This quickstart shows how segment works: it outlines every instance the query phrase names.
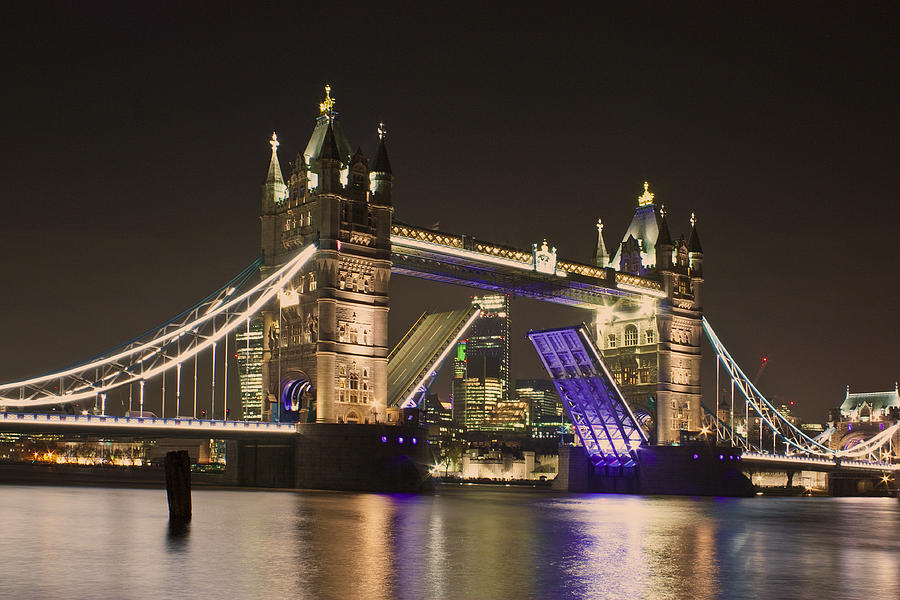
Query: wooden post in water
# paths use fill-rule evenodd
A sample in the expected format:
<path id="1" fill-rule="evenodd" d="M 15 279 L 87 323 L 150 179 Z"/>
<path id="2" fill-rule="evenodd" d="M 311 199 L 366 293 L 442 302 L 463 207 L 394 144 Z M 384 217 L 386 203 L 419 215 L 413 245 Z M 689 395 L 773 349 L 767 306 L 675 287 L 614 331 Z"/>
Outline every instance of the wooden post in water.
<path id="1" fill-rule="evenodd" d="M 166 485 L 170 519 L 190 520 L 192 515 L 190 472 L 190 457 L 186 450 L 166 452 L 165 461 Z"/>

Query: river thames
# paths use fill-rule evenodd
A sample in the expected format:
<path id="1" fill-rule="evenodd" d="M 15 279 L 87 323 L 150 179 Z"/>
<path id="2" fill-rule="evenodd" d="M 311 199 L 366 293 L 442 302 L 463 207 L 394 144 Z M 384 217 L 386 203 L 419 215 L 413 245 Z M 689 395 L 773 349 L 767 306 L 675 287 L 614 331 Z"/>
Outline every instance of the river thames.
<path id="1" fill-rule="evenodd" d="M 86 487 L 0 486 L 0 598 L 209 598 L 522 599 L 526 598 L 723 599 L 867 599 L 900 597 L 900 502 L 886 498 L 768 498 L 728 499 L 557 494 L 549 491 L 486 486 L 444 487 L 434 494 L 420 496 L 301 491 L 194 490 L 194 520 L 183 530 L 169 529 L 165 490 Z"/>

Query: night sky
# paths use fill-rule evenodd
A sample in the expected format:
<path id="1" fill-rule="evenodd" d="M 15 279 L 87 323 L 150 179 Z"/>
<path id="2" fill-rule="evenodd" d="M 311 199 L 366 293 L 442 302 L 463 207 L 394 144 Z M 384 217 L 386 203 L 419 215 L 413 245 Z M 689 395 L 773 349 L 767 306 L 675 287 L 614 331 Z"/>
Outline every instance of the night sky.
<path id="1" fill-rule="evenodd" d="M 889 390 L 900 376 L 897 344 L 900 327 L 900 209 L 898 205 L 898 63 L 896 2 L 822 3 L 620 3 L 584 9 L 558 3 L 492 5 L 451 3 L 445 9 L 388 3 L 287 5 L 251 12 L 220 3 L 135 6 L 97 3 L 38 3 L 2 11 L 0 38 L 4 58 L 0 248 L 5 292 L 0 296 L 0 381 L 48 371 L 104 350 L 172 316 L 218 287 L 259 255 L 259 190 L 269 162 L 268 137 L 277 129 L 283 166 L 308 142 L 325 82 L 330 83 L 347 137 L 373 157 L 379 120 L 386 123 L 394 175 L 395 219 L 526 248 L 545 237 L 569 260 L 590 261 L 599 217 L 603 218 L 608 247 L 620 242 L 645 179 L 667 209 L 673 234 L 689 233 L 689 214 L 695 210 L 705 253 L 704 311 L 730 350 L 752 376 L 762 355 L 770 360 L 759 386 L 768 396 L 795 401 L 800 416 L 822 422 L 827 408 L 840 404 L 847 384 L 857 391 Z M 392 281 L 391 339 L 396 341 L 422 309 L 450 309 L 467 300 L 473 290 L 396 277 Z M 528 329 L 572 324 L 588 318 L 587 312 L 523 300 L 513 301 L 513 376 L 543 376 L 523 333 Z M 705 380 L 711 385 L 714 362 L 706 360 Z M 714 385 L 704 386 L 709 406 Z"/>

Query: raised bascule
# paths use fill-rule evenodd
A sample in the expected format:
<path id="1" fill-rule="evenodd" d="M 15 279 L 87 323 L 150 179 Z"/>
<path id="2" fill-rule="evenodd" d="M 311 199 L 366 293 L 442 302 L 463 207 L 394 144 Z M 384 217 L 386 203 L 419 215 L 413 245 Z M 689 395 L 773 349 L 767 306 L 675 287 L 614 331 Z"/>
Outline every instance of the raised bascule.
<path id="1" fill-rule="evenodd" d="M 702 314 L 703 252 L 694 215 L 687 236 L 672 236 L 665 209 L 645 182 L 626 233 L 609 252 L 598 220 L 596 251 L 588 262 L 567 260 L 545 239 L 524 250 L 470 237 L 411 225 L 394 218 L 393 179 L 384 125 L 377 126 L 377 151 L 371 164 L 359 148 L 354 151 L 342 129 L 328 85 L 306 148 L 295 156 L 286 179 L 279 160 L 277 135 L 272 134 L 270 163 L 261 198 L 261 257 L 216 292 L 171 320 L 106 353 L 48 375 L 0 385 L 0 431 L 134 432 L 149 429 L 170 437 L 207 435 L 227 440 L 232 482 L 245 484 L 366 489 L 426 489 L 429 484 L 426 467 L 431 461 L 421 430 L 405 426 L 405 410 L 418 407 L 447 354 L 478 316 L 478 307 L 422 316 L 393 350 L 387 345 L 390 276 L 410 276 L 584 308 L 585 325 L 528 334 L 560 394 L 578 437 L 578 449 L 564 448 L 560 468 L 573 489 L 594 489 L 688 493 L 742 493 L 740 470 L 755 464 L 876 476 L 894 471 L 893 446 L 897 423 L 843 449 L 832 449 L 824 438 L 807 436 L 766 399 L 739 368 Z M 711 411 L 704 407 L 701 394 L 701 344 L 705 334 L 716 355 L 716 379 L 731 380 L 731 406 L 724 419 L 718 391 Z M 225 403 L 233 361 L 238 364 L 245 420 L 229 421 Z M 94 408 L 95 415 L 34 415 L 22 411 L 77 403 Z M 106 417 L 107 397 L 127 392 L 132 418 Z M 197 419 L 197 389 L 210 389 L 211 418 Z M 144 409 L 146 395 L 161 397 L 163 416 L 148 415 Z M 212 368 L 208 381 L 198 381 L 200 356 Z M 760 425 L 754 442 L 749 425 Z M 734 419 L 743 408 L 743 425 Z"/>

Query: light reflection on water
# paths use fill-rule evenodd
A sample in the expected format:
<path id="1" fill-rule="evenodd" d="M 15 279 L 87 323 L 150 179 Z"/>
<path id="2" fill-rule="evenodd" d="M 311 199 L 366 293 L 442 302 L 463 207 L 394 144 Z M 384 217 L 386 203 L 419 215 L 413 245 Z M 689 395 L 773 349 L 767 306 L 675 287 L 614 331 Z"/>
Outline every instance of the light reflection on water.
<path id="1" fill-rule="evenodd" d="M 900 502 L 889 499 L 707 499 L 597 495 L 565 495 L 511 488 L 469 486 L 445 489 L 432 496 L 386 495 L 345 493 L 194 490 L 194 521 L 181 527 L 169 527 L 164 490 L 57 487 L 2 486 L 0 494 L 0 598 L 440 598 L 609 598 L 696 599 L 731 598 L 898 598 Z"/>

